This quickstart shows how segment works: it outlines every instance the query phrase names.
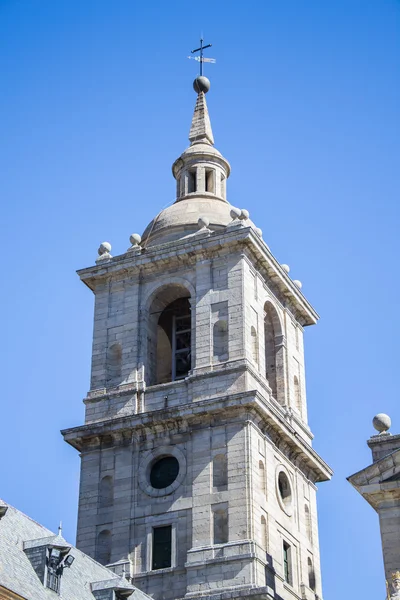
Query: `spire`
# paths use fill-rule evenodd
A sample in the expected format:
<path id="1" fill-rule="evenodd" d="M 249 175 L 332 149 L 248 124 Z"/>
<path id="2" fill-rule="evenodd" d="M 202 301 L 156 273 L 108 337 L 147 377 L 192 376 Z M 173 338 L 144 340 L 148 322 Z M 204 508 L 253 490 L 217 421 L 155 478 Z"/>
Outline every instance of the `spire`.
<path id="1" fill-rule="evenodd" d="M 201 142 L 213 145 L 214 141 L 205 95 L 205 91 L 200 90 L 198 94 L 193 116 L 189 135 L 189 139 L 192 145 Z M 194 82 L 196 83 L 200 78 L 200 77 Z M 206 79 L 204 76 L 200 79 Z"/>

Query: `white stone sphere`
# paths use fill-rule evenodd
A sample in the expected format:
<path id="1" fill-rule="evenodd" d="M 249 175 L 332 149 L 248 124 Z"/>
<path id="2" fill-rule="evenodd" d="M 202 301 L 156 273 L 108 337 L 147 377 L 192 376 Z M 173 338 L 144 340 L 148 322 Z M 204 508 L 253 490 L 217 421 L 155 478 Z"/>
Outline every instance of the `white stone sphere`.
<path id="1" fill-rule="evenodd" d="M 98 251 L 98 253 L 100 256 L 110 252 L 111 250 L 111 244 L 107 242 L 104 242 L 100 244 Z"/>
<path id="2" fill-rule="evenodd" d="M 129 239 L 132 245 L 139 245 L 141 242 L 141 237 L 139 234 L 135 233 L 136 234 L 132 234 Z"/>
<path id="3" fill-rule="evenodd" d="M 261 228 L 256 228 L 255 230 L 257 234 L 261 237 L 262 237 L 262 232 Z"/>
<path id="4" fill-rule="evenodd" d="M 290 271 L 290 269 L 289 265 L 285 264 L 281 264 L 282 269 L 287 273 L 291 272 Z"/>
<path id="5" fill-rule="evenodd" d="M 245 220 L 249 218 L 249 211 L 245 210 L 247 209 L 243 209 L 242 208 L 241 213 L 239 218 L 243 220 Z"/>
<path id="6" fill-rule="evenodd" d="M 232 207 L 230 211 L 230 215 L 233 220 L 237 219 L 239 218 L 241 214 L 241 210 L 235 207 Z"/>
<path id="7" fill-rule="evenodd" d="M 389 430 L 391 426 L 391 421 L 390 417 L 386 414 L 382 413 L 379 413 L 374 417 L 372 422 L 373 426 L 378 432 L 383 433 Z"/>
<path id="8" fill-rule="evenodd" d="M 293 280 L 293 282 L 300 290 L 302 287 L 302 282 L 299 280 Z"/>
<path id="9" fill-rule="evenodd" d="M 208 227 L 210 222 L 208 218 L 203 216 L 200 216 L 198 220 L 198 224 L 200 228 L 206 228 Z"/>

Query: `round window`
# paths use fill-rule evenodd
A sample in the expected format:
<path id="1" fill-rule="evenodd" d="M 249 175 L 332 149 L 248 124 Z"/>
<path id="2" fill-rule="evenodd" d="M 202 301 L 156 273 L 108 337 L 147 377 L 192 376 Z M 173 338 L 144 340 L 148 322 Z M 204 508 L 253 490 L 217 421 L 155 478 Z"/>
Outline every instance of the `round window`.
<path id="1" fill-rule="evenodd" d="M 282 509 L 291 517 L 292 511 L 292 491 L 288 475 L 286 473 L 282 468 L 277 475 L 277 485 L 278 499 Z"/>
<path id="2" fill-rule="evenodd" d="M 152 466 L 150 472 L 150 483 L 153 488 L 158 489 L 164 489 L 171 485 L 176 479 L 179 473 L 179 461 L 173 456 L 168 456 L 158 459 Z"/>

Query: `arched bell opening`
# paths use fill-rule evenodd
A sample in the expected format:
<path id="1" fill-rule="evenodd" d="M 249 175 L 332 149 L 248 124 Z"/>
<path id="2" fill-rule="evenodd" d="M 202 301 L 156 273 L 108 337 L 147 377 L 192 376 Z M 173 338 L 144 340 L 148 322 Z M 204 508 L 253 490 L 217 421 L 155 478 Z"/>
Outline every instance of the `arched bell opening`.
<path id="1" fill-rule="evenodd" d="M 146 373 L 146 382 L 150 385 L 166 383 L 183 379 L 187 376 L 191 368 L 191 357 L 192 333 L 190 295 L 188 291 L 184 286 L 176 284 L 164 287 L 155 297 L 150 307 L 148 323 L 148 355 Z"/>

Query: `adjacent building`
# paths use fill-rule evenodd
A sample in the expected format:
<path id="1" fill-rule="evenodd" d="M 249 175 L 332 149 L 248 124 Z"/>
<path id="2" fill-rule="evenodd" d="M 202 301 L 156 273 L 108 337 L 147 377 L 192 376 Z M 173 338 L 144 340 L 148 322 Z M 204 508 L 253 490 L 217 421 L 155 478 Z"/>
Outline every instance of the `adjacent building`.
<path id="1" fill-rule="evenodd" d="M 64 600 L 150 600 L 147 596 L 133 586 L 123 577 L 118 576 L 65 541 L 60 532 L 56 535 L 13 507 L 0 500 L 0 600 L 53 600 L 59 597 Z"/>
<path id="2" fill-rule="evenodd" d="M 374 509 L 378 513 L 380 526 L 384 566 L 388 593 L 387 598 L 400 598 L 400 435 L 390 435 L 389 430 L 392 420 L 386 415 L 381 413 L 374 418 L 373 423 L 379 434 L 371 436 L 367 443 L 372 452 L 373 463 L 347 479 L 353 486 Z"/>

